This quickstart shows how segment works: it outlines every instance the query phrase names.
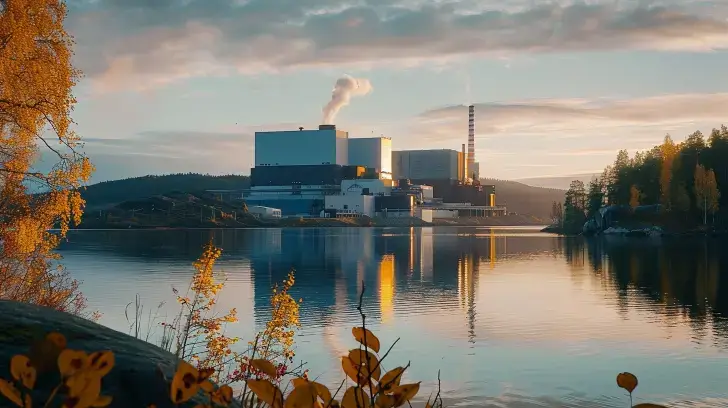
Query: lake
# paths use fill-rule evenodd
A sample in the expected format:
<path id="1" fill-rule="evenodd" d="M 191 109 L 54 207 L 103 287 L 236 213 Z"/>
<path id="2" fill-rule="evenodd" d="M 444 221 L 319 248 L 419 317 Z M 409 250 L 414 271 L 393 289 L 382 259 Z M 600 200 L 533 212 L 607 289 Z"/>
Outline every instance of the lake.
<path id="1" fill-rule="evenodd" d="M 350 328 L 361 323 L 356 307 L 363 282 L 366 288 L 364 304 L 368 327 L 381 339 L 384 348 L 401 337 L 388 359 L 388 368 L 413 362 L 405 381 L 424 381 L 420 392 L 425 398 L 436 386 L 439 369 L 445 402 L 452 406 L 535 407 L 629 407 L 629 396 L 615 385 L 616 374 L 626 370 L 640 377 L 634 403 L 649 401 L 684 407 L 725 407 L 728 400 L 728 244 L 716 241 L 593 240 L 570 239 L 539 233 L 537 229 L 432 227 L 428 228 L 378 228 L 122 231 L 72 231 L 60 250 L 68 270 L 82 282 L 91 308 L 103 313 L 100 323 L 129 333 L 124 307 L 139 294 L 146 312 L 166 300 L 162 311 L 172 317 L 177 310 L 171 287 L 185 290 L 193 273 L 192 262 L 200 255 L 202 246 L 211 239 L 224 251 L 217 265 L 229 278 L 218 303 L 221 309 L 237 308 L 241 321 L 230 326 L 228 332 L 249 341 L 253 332 L 264 326 L 269 310 L 270 287 L 295 268 L 297 280 L 291 294 L 303 299 L 300 318 L 302 326 L 296 339 L 297 357 L 307 362 L 312 374 L 332 387 L 344 378 L 337 358 L 355 345 Z"/>

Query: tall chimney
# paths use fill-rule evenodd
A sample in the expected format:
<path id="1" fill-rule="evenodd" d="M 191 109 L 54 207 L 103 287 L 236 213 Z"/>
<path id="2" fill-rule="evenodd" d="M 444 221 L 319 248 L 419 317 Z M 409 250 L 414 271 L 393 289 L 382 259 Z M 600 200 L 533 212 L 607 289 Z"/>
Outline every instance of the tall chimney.
<path id="1" fill-rule="evenodd" d="M 463 183 L 467 180 L 468 176 L 467 175 L 468 164 L 466 158 L 466 145 L 462 144 L 461 156 L 462 158 L 462 179 Z"/>
<path id="2" fill-rule="evenodd" d="M 469 105 L 468 128 L 468 142 L 467 165 L 467 169 L 470 170 L 475 168 L 474 164 L 475 162 L 475 152 L 474 129 L 474 105 Z"/>

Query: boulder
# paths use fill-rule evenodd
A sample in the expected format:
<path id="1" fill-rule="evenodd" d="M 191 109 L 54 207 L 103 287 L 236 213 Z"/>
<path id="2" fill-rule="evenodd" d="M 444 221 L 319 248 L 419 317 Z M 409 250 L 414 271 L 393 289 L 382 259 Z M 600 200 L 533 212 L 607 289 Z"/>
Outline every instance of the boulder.
<path id="1" fill-rule="evenodd" d="M 10 359 L 17 354 L 28 355 L 31 345 L 43 339 L 48 332 L 57 332 L 63 334 L 68 342 L 67 348 L 89 352 L 111 350 L 115 355 L 115 366 L 102 380 L 102 394 L 114 397 L 110 407 L 127 407 L 144 408 L 153 403 L 159 408 L 174 406 L 169 397 L 169 383 L 173 377 L 177 359 L 174 355 L 156 346 L 88 320 L 52 309 L 18 302 L 0 300 L 0 378 L 10 380 Z M 43 406 L 51 391 L 59 382 L 59 373 L 55 370 L 39 376 L 32 395 L 34 406 Z M 204 402 L 202 395 L 179 406 L 191 407 Z M 0 407 L 15 407 L 8 399 L 0 394 Z M 50 406 L 55 407 L 61 406 L 62 400 L 60 394 Z"/>

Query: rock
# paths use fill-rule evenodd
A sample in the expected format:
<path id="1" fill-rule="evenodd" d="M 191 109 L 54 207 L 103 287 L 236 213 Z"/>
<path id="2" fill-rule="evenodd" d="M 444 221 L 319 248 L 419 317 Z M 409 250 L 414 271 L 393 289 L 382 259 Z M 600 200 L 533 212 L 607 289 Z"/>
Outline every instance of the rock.
<path id="1" fill-rule="evenodd" d="M 593 217 L 585 222 L 582 228 L 582 233 L 585 235 L 592 235 L 596 234 L 599 230 L 599 228 L 597 222 Z"/>
<path id="2" fill-rule="evenodd" d="M 176 359 L 174 355 L 154 345 L 82 318 L 48 308 L 16 302 L 0 300 L 0 378 L 10 379 L 10 359 L 17 354 L 28 354 L 31 345 L 35 342 L 43 339 L 48 332 L 57 332 L 63 334 L 68 342 L 68 348 L 82 350 L 89 353 L 94 351 L 111 350 L 115 355 L 115 367 L 102 379 L 102 394 L 114 397 L 110 407 L 127 407 L 144 408 L 153 403 L 159 408 L 174 406 L 169 397 L 169 386 L 160 373 L 160 369 L 170 382 L 176 366 Z M 57 370 L 47 374 L 39 375 L 33 396 L 34 407 L 46 402 L 51 390 L 60 382 Z M 179 406 L 192 407 L 204 401 L 201 395 L 195 399 Z M 0 394 L 0 407 L 15 407 L 8 399 Z M 59 407 L 62 401 L 58 395 L 50 406 Z"/>

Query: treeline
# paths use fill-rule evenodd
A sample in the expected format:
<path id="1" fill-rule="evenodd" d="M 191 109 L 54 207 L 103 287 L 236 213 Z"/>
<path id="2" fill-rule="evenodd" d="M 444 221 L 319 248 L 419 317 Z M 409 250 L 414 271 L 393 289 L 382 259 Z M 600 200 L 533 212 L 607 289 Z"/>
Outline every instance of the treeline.
<path id="1" fill-rule="evenodd" d="M 82 191 L 82 196 L 86 201 L 87 208 L 91 209 L 116 204 L 125 201 L 143 199 L 153 196 L 177 191 L 196 194 L 208 190 L 237 190 L 249 188 L 250 180 L 249 176 L 233 175 L 225 175 L 217 176 L 192 173 L 181 173 L 165 175 L 153 175 L 102 182 L 91 185 Z"/>
<path id="2" fill-rule="evenodd" d="M 728 128 L 722 125 L 720 129 L 714 129 L 706 139 L 699 130 L 693 133 L 680 143 L 675 143 L 670 135 L 665 136 L 663 143 L 648 151 L 638 152 L 631 158 L 627 150 L 620 150 L 614 164 L 605 168 L 600 177 L 595 178 L 587 185 L 580 181 L 573 181 L 565 196 L 563 204 L 554 202 L 552 206 L 552 218 L 564 231 L 573 232 L 581 229 L 585 221 L 605 205 L 628 206 L 634 208 L 647 205 L 658 205 L 665 220 L 677 221 L 687 227 L 705 223 L 712 224 L 717 221 L 726 222 L 728 217 L 720 217 L 721 208 L 728 209 L 728 193 L 720 194 L 721 190 L 728 192 Z"/>

